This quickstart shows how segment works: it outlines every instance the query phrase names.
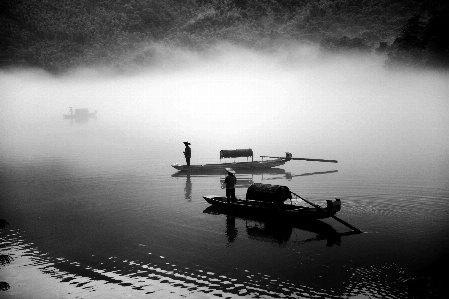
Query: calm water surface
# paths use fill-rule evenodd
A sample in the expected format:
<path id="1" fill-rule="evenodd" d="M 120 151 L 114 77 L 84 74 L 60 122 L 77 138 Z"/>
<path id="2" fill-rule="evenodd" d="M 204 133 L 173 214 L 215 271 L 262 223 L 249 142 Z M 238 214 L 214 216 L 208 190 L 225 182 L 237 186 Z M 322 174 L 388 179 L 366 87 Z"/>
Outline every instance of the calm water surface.
<path id="1" fill-rule="evenodd" d="M 387 298 L 439 297 L 447 291 L 447 253 L 449 242 L 447 232 L 449 211 L 447 177 L 441 177 L 436 169 L 402 172 L 395 167 L 367 168 L 362 170 L 341 158 L 339 164 L 291 161 L 281 168 L 265 173 L 238 173 L 241 184 L 236 196 L 244 197 L 248 183 L 257 182 L 286 185 L 306 198 L 320 203 L 336 196 L 343 200 L 343 210 L 338 216 L 362 230 L 365 234 L 344 236 L 349 229 L 330 219 L 307 225 L 272 227 L 268 224 L 239 218 L 235 219 L 210 210 L 201 196 L 209 194 L 225 194 L 220 185 L 225 174 L 193 175 L 179 173 L 170 167 L 171 159 L 154 150 L 105 145 L 96 129 L 99 121 L 79 126 L 59 123 L 55 135 L 87 134 L 73 141 L 62 137 L 61 151 L 70 155 L 34 156 L 22 152 L 1 161 L 2 189 L 2 217 L 10 221 L 10 229 L 2 233 L 3 247 L 14 255 L 14 249 L 21 248 L 43 272 L 54 275 L 63 282 L 74 284 L 80 288 L 94 291 L 99 282 L 122 285 L 146 293 L 155 292 L 154 281 L 186 290 L 187 296 L 202 293 L 226 297 L 241 295 L 252 297 L 321 297 L 336 298 L 363 295 L 372 298 Z M 182 151 L 181 142 L 172 146 Z"/>
<path id="2" fill-rule="evenodd" d="M 449 204 L 448 150 L 443 141 L 434 147 L 425 145 L 428 140 L 439 140 L 447 129 L 433 129 L 434 135 L 417 134 L 415 147 L 406 152 L 407 144 L 395 143 L 398 131 L 405 131 L 403 121 L 382 139 L 377 135 L 366 136 L 360 143 L 373 138 L 377 140 L 357 146 L 358 154 L 348 144 L 329 142 L 308 144 L 301 138 L 278 142 L 271 135 L 265 140 L 261 131 L 256 137 L 247 134 L 247 147 L 252 147 L 256 155 L 284 155 L 285 150 L 292 152 L 293 156 L 339 160 L 339 164 L 293 161 L 271 171 L 254 173 L 238 173 L 237 197 L 244 197 L 249 183 L 258 182 L 285 185 L 303 197 L 321 205 L 325 199 L 341 198 L 343 207 L 338 216 L 365 233 L 349 235 L 350 229 L 332 219 L 292 226 L 267 223 L 221 214 L 210 207 L 201 197 L 210 194 L 225 194 L 220 185 L 226 173 L 191 175 L 177 172 L 170 164 L 183 161 L 183 141 L 191 141 L 193 151 L 192 163 L 219 162 L 219 149 L 245 148 L 245 141 L 228 146 L 219 136 L 193 140 L 185 134 L 152 135 L 150 131 L 163 129 L 138 120 L 122 120 L 124 126 L 114 126 L 115 113 L 99 111 L 99 118 L 85 123 L 73 123 L 61 119 L 66 107 L 43 117 L 2 120 L 2 138 L 0 167 L 1 187 L 0 217 L 11 223 L 0 235 L 2 254 L 9 254 L 17 260 L 24 255 L 32 262 L 22 267 L 34 267 L 46 275 L 56 278 L 62 286 L 69 284 L 79 289 L 79 298 L 113 296 L 117 288 L 139 295 L 165 293 L 164 297 L 333 298 L 442 298 L 448 296 Z M 438 117 L 425 123 L 426 127 L 441 126 L 448 118 Z M 15 299 L 14 281 L 10 281 L 11 289 L 2 293 Z M 388 140 L 383 148 L 369 145 Z M 350 138 L 364 136 L 361 131 Z M 1 269 L 15 266 L 13 261 Z M 366 125 L 369 134 L 373 125 Z"/>

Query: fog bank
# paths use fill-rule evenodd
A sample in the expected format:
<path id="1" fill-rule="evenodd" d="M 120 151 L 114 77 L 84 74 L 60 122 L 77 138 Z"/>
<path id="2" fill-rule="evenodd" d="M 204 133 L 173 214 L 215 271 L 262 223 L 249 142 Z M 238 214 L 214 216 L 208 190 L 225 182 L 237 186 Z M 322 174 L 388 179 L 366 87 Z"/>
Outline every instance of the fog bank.
<path id="1" fill-rule="evenodd" d="M 62 114 L 68 114 L 69 107 L 98 110 L 97 122 L 73 127 L 85 130 L 101 127 L 104 137 L 112 142 L 129 142 L 136 145 L 166 147 L 169 154 L 173 148 L 182 147 L 181 141 L 191 141 L 197 154 L 206 157 L 218 156 L 219 149 L 253 148 L 255 155 L 283 155 L 285 151 L 293 152 L 293 156 L 338 159 L 342 156 L 358 158 L 381 159 L 386 156 L 394 156 L 400 159 L 415 159 L 424 153 L 448 164 L 449 134 L 449 75 L 432 71 L 406 70 L 393 70 L 384 68 L 382 57 L 357 55 L 325 55 L 312 46 L 294 46 L 263 53 L 225 45 L 203 55 L 175 50 L 156 66 L 145 71 L 130 75 L 111 74 L 95 70 L 76 70 L 59 78 L 38 70 L 3 71 L 0 75 L 0 117 L 2 148 L 5 152 L 15 151 L 31 140 L 39 144 L 39 135 L 47 133 L 51 127 L 68 125 L 62 119 Z"/>

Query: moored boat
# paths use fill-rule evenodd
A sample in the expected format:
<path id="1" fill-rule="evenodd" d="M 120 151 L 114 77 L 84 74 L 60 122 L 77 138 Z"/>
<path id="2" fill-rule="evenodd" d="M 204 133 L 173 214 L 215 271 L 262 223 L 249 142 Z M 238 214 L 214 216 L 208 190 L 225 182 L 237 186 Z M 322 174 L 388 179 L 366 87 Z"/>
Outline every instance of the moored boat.
<path id="1" fill-rule="evenodd" d="M 177 163 L 170 165 L 178 170 L 183 171 L 193 171 L 200 172 L 205 171 L 203 172 L 214 171 L 221 171 L 225 168 L 233 168 L 234 170 L 249 169 L 263 169 L 270 168 L 283 165 L 286 161 L 286 159 L 276 159 L 272 160 L 260 161 L 242 162 L 222 163 L 213 164 L 193 165 L 186 166 L 188 165 L 182 165 Z"/>
<path id="2" fill-rule="evenodd" d="M 171 166 L 180 171 L 199 172 L 217 171 L 221 171 L 225 168 L 231 168 L 235 170 L 250 169 L 248 170 L 264 169 L 271 168 L 283 165 L 288 161 L 291 156 L 291 153 L 286 153 L 286 158 L 278 158 L 266 160 L 258 161 L 231 162 L 227 163 L 204 164 L 202 165 L 183 165 L 176 163 L 172 164 Z M 253 157 L 253 153 L 252 149 L 239 149 L 235 150 L 220 150 L 220 159 L 227 158 L 249 157 Z"/>
<path id="3" fill-rule="evenodd" d="M 327 200 L 327 207 L 322 207 L 318 206 L 310 207 L 294 205 L 291 200 L 292 196 L 288 187 L 268 184 L 255 183 L 248 188 L 245 200 L 241 199 L 228 203 L 226 197 L 215 195 L 202 196 L 208 203 L 219 208 L 225 212 L 232 213 L 238 216 L 251 216 L 266 219 L 281 218 L 286 221 L 307 221 L 327 218 L 335 215 L 341 209 L 341 203 L 339 199 L 331 200 Z M 290 204 L 284 203 L 290 198 Z"/>
<path id="4" fill-rule="evenodd" d="M 189 177 L 187 176 L 193 177 L 216 176 L 222 176 L 227 173 L 226 169 L 221 167 L 218 169 L 204 170 L 200 172 L 196 172 L 192 173 L 186 171 L 182 171 L 174 172 L 170 177 Z M 266 175 L 264 174 L 273 175 L 282 175 L 284 176 L 289 175 L 284 169 L 280 168 L 266 168 L 254 169 L 246 168 L 248 169 L 243 169 L 236 174 L 239 176 L 246 175 L 250 176 L 255 175 Z M 233 168 L 231 167 L 225 167 L 228 168 Z"/>
<path id="5" fill-rule="evenodd" d="M 82 119 L 95 118 L 97 114 L 97 113 L 96 109 L 94 112 L 88 112 L 90 111 L 86 108 L 76 109 L 75 110 L 74 114 L 73 111 L 72 107 L 70 107 L 70 115 L 63 115 L 63 118 L 66 119 L 76 119 L 74 120 Z"/>

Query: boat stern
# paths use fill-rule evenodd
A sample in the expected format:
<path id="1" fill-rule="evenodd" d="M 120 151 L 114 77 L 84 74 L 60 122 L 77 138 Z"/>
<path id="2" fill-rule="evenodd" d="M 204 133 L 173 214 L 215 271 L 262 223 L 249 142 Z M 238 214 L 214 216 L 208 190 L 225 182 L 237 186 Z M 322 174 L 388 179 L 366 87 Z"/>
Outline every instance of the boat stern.
<path id="1" fill-rule="evenodd" d="M 334 215 L 341 210 L 341 203 L 340 199 L 336 198 L 335 200 L 326 200 L 327 204 L 326 211 L 333 215 Z"/>

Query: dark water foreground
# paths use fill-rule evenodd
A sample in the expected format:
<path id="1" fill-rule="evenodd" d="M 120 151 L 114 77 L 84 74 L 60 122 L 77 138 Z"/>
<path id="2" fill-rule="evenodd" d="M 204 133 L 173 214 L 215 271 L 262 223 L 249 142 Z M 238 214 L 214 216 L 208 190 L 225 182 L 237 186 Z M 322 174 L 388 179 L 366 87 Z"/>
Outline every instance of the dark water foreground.
<path id="1" fill-rule="evenodd" d="M 27 287 L 30 293 L 43 287 L 19 279 L 14 273 L 26 269 L 45 277 L 53 277 L 59 283 L 50 285 L 54 294 L 87 298 L 135 296 L 149 294 L 167 297 L 174 297 L 323 298 L 442 298 L 447 296 L 449 236 L 447 232 L 449 215 L 449 188 L 444 179 L 433 172 L 406 172 L 382 170 L 360 171 L 351 163 L 327 164 L 311 164 L 307 162 L 291 162 L 283 168 L 265 173 L 238 173 L 237 197 L 243 197 L 250 182 L 261 182 L 286 185 L 304 197 L 318 203 L 336 197 L 342 198 L 343 210 L 338 216 L 362 230 L 364 234 L 351 234 L 349 229 L 332 219 L 292 225 L 281 225 L 225 215 L 212 208 L 202 199 L 203 195 L 225 193 L 220 184 L 225 174 L 186 175 L 169 168 L 169 161 L 158 163 L 143 155 L 114 156 L 112 148 L 104 158 L 80 155 L 23 158 L 11 156 L 1 162 L 1 217 L 11 223 L 1 233 L 1 252 L 15 258 L 10 264 L 2 265 L 0 281 L 7 281 L 11 287 L 0 294 L 12 298 L 20 298 Z M 66 290 L 68 285 L 77 291 Z"/>

